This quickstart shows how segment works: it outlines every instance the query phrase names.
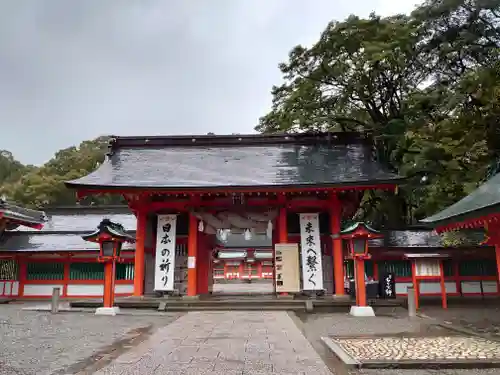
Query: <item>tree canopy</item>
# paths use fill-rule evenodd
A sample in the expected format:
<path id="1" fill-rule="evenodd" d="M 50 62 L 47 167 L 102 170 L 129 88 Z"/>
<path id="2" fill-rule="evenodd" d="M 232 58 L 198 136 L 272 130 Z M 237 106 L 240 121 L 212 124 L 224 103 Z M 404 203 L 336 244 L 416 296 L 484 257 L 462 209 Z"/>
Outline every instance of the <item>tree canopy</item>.
<path id="1" fill-rule="evenodd" d="M 371 133 L 377 157 L 392 169 L 407 177 L 407 183 L 396 196 L 380 192 L 367 192 L 357 216 L 379 224 L 409 224 L 458 200 L 499 169 L 500 144 L 500 4 L 497 0 L 428 0 L 410 14 L 385 17 L 372 14 L 366 19 L 351 15 L 345 21 L 329 23 L 317 42 L 309 47 L 297 46 L 291 50 L 287 61 L 279 65 L 284 83 L 272 88 L 273 101 L 271 111 L 261 118 L 255 130 L 262 132 L 340 131 L 353 130 Z"/>
<path id="2" fill-rule="evenodd" d="M 353 15 L 342 21 L 333 21 L 328 24 L 317 42 L 310 46 L 297 46 L 291 50 L 286 62 L 279 65 L 283 78 L 282 84 L 272 88 L 272 109 L 259 120 L 256 130 L 263 133 L 354 130 L 370 133 L 374 140 L 374 150 L 377 158 L 394 171 L 408 178 L 398 194 L 369 191 L 365 195 L 355 218 L 371 221 L 376 226 L 410 224 L 451 204 L 472 191 L 481 182 L 500 170 L 500 5 L 499 0 L 427 0 L 410 14 L 382 17 L 372 13 L 367 19 Z M 90 173 L 103 161 L 108 141 L 106 136 L 58 151 L 48 163 L 39 167 L 22 165 L 8 150 L 0 151 L 0 193 L 13 201 L 32 207 L 75 204 L 75 193 L 65 187 L 64 182 Z M 115 196 L 86 197 L 82 204 L 105 203 L 118 203 L 122 198 Z"/>
<path id="3" fill-rule="evenodd" d="M 13 201 L 28 207 L 41 207 L 51 205 L 74 205 L 76 201 L 75 191 L 66 188 L 63 182 L 84 176 L 96 169 L 99 164 L 103 162 L 108 145 L 108 137 L 100 137 L 94 140 L 82 142 L 78 147 L 71 147 L 58 151 L 51 160 L 39 167 L 25 166 L 14 158 L 9 151 L 0 151 L 0 193 Z M 121 202 L 121 196 L 88 196 L 80 203 L 85 204 L 107 203 L 108 204 Z"/>

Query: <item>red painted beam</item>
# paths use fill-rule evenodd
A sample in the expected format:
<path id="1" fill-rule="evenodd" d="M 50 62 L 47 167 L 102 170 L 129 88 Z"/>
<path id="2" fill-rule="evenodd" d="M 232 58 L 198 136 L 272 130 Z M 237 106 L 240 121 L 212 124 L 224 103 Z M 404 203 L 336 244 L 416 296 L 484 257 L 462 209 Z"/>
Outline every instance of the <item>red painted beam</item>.
<path id="1" fill-rule="evenodd" d="M 76 193 L 78 198 L 82 198 L 89 195 L 104 194 L 141 194 L 148 195 L 157 194 L 189 196 L 197 196 L 213 194 L 248 193 L 285 193 L 326 192 L 356 191 L 367 190 L 375 190 L 379 189 L 386 190 L 397 190 L 397 184 L 369 184 L 362 185 L 335 187 L 322 187 L 315 186 L 307 187 L 257 187 L 234 187 L 202 188 L 193 190 L 188 193 L 184 190 L 156 189 L 130 188 L 119 189 L 105 188 L 78 188 Z"/>

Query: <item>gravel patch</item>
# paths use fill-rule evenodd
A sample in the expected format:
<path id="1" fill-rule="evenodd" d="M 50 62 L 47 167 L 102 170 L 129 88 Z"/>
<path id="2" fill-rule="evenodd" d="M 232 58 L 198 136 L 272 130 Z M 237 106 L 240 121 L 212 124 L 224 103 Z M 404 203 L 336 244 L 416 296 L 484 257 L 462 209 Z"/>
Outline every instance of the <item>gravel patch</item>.
<path id="1" fill-rule="evenodd" d="M 111 351 L 115 349 L 111 346 L 118 341 L 138 335 L 143 331 L 153 332 L 158 328 L 169 324 L 181 315 L 173 313 L 154 316 L 138 314 L 112 317 L 102 316 L 96 316 L 90 313 L 62 313 L 54 315 L 44 312 L 22 311 L 23 305 L 0 305 L 0 375 L 63 374 L 70 374 L 77 369 L 76 364 L 99 359 L 107 350 Z"/>
<path id="2" fill-rule="evenodd" d="M 451 369 L 447 370 L 443 369 L 438 370 L 428 369 L 365 369 L 347 370 L 321 342 L 321 336 L 339 336 L 374 335 L 399 336 L 410 335 L 414 337 L 433 335 L 450 335 L 450 331 L 437 326 L 427 319 L 408 319 L 406 309 L 397 308 L 387 310 L 379 309 L 375 312 L 379 315 L 372 318 L 362 318 L 352 317 L 348 314 L 332 313 L 303 315 L 296 319 L 296 323 L 333 373 L 337 375 L 454 375 L 500 375 L 499 369 L 469 369 L 463 370 Z"/>
<path id="3" fill-rule="evenodd" d="M 421 312 L 428 316 L 471 330 L 477 333 L 482 334 L 500 339 L 500 306 L 482 305 L 480 301 L 475 307 L 451 307 L 447 310 L 437 307 L 425 307 L 421 309 Z"/>

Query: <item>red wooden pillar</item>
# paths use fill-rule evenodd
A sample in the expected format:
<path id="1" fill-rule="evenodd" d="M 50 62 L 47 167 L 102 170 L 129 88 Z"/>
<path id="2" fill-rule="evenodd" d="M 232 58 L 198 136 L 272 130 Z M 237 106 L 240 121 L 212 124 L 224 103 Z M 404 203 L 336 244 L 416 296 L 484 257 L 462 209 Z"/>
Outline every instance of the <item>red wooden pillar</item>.
<path id="1" fill-rule="evenodd" d="M 452 260 L 453 268 L 453 273 L 456 286 L 456 292 L 460 295 L 462 295 L 462 287 L 461 283 L 459 265 L 459 261 L 455 259 Z"/>
<path id="2" fill-rule="evenodd" d="M 365 268 L 364 259 L 355 258 L 354 263 L 355 269 L 355 273 L 356 281 L 355 279 L 356 291 L 356 305 L 363 307 L 367 306 L 366 290 L 365 281 Z"/>
<path id="3" fill-rule="evenodd" d="M 62 297 L 67 297 L 68 295 L 68 287 L 70 279 L 70 272 L 71 256 L 66 256 L 64 262 L 64 272 L 63 281 Z"/>
<path id="4" fill-rule="evenodd" d="M 262 262 L 260 261 L 258 262 L 257 263 L 257 277 L 260 279 L 262 279 Z"/>
<path id="5" fill-rule="evenodd" d="M 209 264 L 210 260 L 210 249 L 207 242 L 208 236 L 202 233 L 198 232 L 198 250 L 197 281 L 197 290 L 198 294 L 207 294 L 208 292 Z"/>
<path id="6" fill-rule="evenodd" d="M 499 293 L 500 295 L 500 244 L 496 244 L 495 247 L 495 254 L 497 270 L 497 293 Z"/>
<path id="7" fill-rule="evenodd" d="M 145 237 L 147 221 L 147 212 L 144 210 L 138 210 L 137 215 L 136 243 L 134 265 L 134 296 L 142 296 L 144 293 L 144 281 L 145 259 Z"/>
<path id="8" fill-rule="evenodd" d="M 333 262 L 334 274 L 334 295 L 341 296 L 345 294 L 344 287 L 344 260 L 342 243 L 342 239 L 339 237 L 341 229 L 341 204 L 336 193 L 331 194 L 330 221 L 330 229 L 332 237 Z"/>
<path id="9" fill-rule="evenodd" d="M 440 281 L 441 291 L 442 305 L 443 309 L 447 309 L 447 302 L 446 287 L 444 273 L 444 267 L 443 260 L 441 260 L 439 261 L 440 271 Z"/>
<path id="10" fill-rule="evenodd" d="M 187 295 L 192 297 L 197 295 L 197 267 L 198 243 L 198 224 L 197 219 L 193 214 L 189 213 L 188 245 L 188 278 Z"/>
<path id="11" fill-rule="evenodd" d="M 104 263 L 104 288 L 103 305 L 105 308 L 109 308 L 113 307 L 114 303 L 114 288 L 113 277 L 114 265 L 115 261 L 108 261 Z"/>
<path id="12" fill-rule="evenodd" d="M 23 298 L 24 294 L 24 288 L 27 278 L 27 259 L 24 257 L 19 257 L 18 259 L 19 273 L 19 277 L 18 296 Z"/>
<path id="13" fill-rule="evenodd" d="M 373 267 L 373 279 L 375 280 L 379 280 L 379 267 L 378 262 L 374 261 L 372 261 Z"/>
<path id="14" fill-rule="evenodd" d="M 413 261 L 412 262 L 412 280 L 414 289 L 415 301 L 415 307 L 418 311 L 419 305 L 419 288 L 416 269 L 416 260 L 415 260 Z"/>

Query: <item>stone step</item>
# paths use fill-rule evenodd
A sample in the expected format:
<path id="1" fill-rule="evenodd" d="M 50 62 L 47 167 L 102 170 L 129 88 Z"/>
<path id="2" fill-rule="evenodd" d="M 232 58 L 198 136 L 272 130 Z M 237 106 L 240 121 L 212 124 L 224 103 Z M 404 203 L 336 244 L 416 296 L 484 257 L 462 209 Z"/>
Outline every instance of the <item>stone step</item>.
<path id="1" fill-rule="evenodd" d="M 162 305 L 158 309 L 158 311 L 305 311 L 305 306 L 290 305 L 272 306 L 248 306 L 250 305 L 243 306 L 239 305 L 215 306 L 210 306 L 206 305 L 204 306 L 190 305 L 184 306 L 180 305 L 176 306 L 172 305 L 166 305 L 165 309 L 161 309 Z"/>

